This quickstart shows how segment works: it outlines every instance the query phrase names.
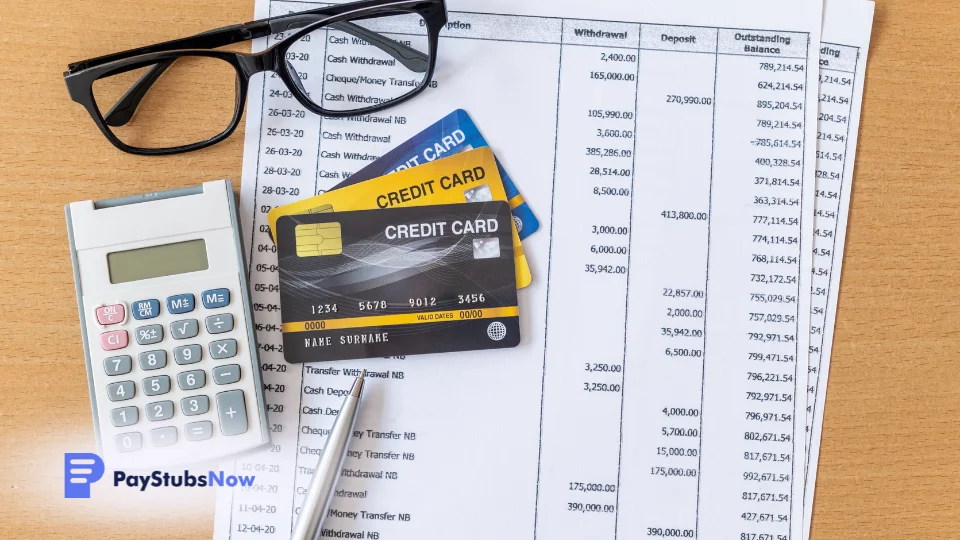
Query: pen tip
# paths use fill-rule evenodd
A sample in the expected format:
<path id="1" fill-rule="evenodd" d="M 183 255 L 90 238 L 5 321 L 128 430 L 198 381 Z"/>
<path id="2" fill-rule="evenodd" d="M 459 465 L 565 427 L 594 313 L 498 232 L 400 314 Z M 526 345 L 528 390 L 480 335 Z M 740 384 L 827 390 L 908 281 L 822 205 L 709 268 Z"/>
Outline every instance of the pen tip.
<path id="1" fill-rule="evenodd" d="M 350 393 L 351 396 L 359 398 L 362 393 L 364 381 L 366 374 L 365 368 L 360 375 L 360 376 L 356 378 Z"/>

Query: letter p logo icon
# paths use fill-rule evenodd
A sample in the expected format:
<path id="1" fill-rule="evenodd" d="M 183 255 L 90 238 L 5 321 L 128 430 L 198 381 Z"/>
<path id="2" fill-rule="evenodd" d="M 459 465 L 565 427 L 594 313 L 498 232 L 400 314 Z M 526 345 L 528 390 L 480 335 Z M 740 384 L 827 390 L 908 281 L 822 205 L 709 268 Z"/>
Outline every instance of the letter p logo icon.
<path id="1" fill-rule="evenodd" d="M 104 464 L 100 457 L 92 453 L 64 453 L 64 498 L 90 498 L 90 485 L 100 479 L 104 473 Z"/>

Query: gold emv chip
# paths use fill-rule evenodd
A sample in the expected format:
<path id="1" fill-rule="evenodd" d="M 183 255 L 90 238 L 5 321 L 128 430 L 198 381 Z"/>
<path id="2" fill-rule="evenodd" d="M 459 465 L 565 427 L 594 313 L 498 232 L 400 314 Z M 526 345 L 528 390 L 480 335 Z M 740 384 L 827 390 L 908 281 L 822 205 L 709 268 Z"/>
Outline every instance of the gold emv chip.
<path id="1" fill-rule="evenodd" d="M 300 224 L 295 227 L 297 256 L 306 257 L 342 254 L 342 246 L 341 227 L 339 223 Z"/>

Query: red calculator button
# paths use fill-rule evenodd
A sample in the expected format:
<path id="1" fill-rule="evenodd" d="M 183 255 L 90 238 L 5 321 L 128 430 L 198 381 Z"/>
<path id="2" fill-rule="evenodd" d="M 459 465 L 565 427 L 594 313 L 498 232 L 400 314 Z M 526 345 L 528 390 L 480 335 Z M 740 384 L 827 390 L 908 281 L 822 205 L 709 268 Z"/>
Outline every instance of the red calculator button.
<path id="1" fill-rule="evenodd" d="M 118 330 L 102 333 L 100 337 L 100 340 L 103 350 L 107 351 L 125 348 L 128 344 L 128 334 L 126 330 Z"/>
<path id="2" fill-rule="evenodd" d="M 118 324 L 124 321 L 125 317 L 125 308 L 123 304 L 116 304 L 112 305 L 101 306 L 96 308 L 95 312 L 98 323 L 105 326 L 109 325 Z"/>

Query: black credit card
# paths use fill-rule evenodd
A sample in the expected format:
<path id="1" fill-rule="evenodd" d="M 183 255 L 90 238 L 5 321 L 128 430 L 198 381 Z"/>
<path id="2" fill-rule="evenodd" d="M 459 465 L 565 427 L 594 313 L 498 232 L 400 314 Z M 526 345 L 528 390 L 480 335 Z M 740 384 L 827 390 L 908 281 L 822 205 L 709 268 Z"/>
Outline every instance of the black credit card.
<path id="1" fill-rule="evenodd" d="M 515 347 L 520 343 L 519 320 L 510 209 L 505 201 L 482 202 L 282 216 L 276 223 L 284 358 L 293 363 Z"/>

